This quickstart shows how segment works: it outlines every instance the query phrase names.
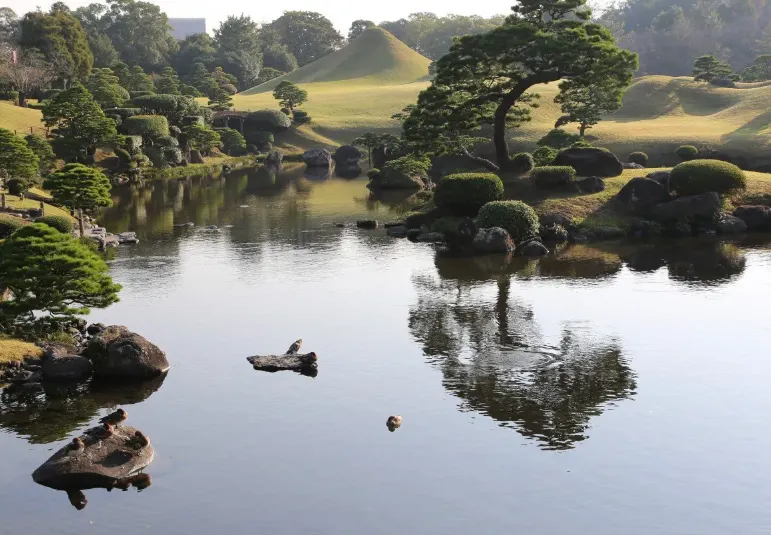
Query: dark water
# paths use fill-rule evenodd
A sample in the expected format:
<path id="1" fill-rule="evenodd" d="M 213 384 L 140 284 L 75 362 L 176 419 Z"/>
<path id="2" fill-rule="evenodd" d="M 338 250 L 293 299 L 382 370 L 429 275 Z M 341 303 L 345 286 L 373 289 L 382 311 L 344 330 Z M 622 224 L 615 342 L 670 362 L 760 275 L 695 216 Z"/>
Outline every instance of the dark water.
<path id="1" fill-rule="evenodd" d="M 642 247 L 611 245 L 570 247 L 536 263 L 494 258 L 459 260 L 438 255 L 433 247 L 385 237 L 384 232 L 334 228 L 333 222 L 372 216 L 383 221 L 398 218 L 399 204 L 368 200 L 364 180 L 303 180 L 301 170 L 291 169 L 277 178 L 268 174 L 156 184 L 146 189 L 121 191 L 104 221 L 111 231 L 137 230 L 142 243 L 119 251 L 111 272 L 124 287 L 119 305 L 93 313 L 93 321 L 126 324 L 164 348 L 174 366 L 166 380 L 117 391 L 96 386 L 3 391 L 0 408 L 0 534 L 153 533 L 168 535 L 263 533 L 298 534 L 491 534 L 517 532 L 552 534 L 710 534 L 771 532 L 769 431 L 771 362 L 767 353 L 771 337 L 766 304 L 771 298 L 771 252 L 758 240 L 753 243 L 690 242 Z M 130 422 L 151 436 L 157 457 L 148 470 L 154 484 L 142 492 L 87 490 L 88 507 L 76 512 L 64 494 L 33 484 L 29 474 L 55 449 L 118 404 L 128 409 Z M 320 358 L 318 377 L 254 372 L 245 360 L 247 355 L 284 351 L 299 336 Z M 390 414 L 403 415 L 403 426 L 391 434 L 384 424 Z M 200 228 L 209 224 L 232 227 L 216 232 Z M 195 229 L 174 228 L 191 220 Z"/>

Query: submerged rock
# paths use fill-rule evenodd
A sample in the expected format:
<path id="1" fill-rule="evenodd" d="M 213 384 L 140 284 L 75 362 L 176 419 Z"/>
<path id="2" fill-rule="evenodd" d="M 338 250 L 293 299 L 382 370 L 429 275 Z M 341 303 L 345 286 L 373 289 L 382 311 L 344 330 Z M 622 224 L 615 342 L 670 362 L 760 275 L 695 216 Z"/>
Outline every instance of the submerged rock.
<path id="1" fill-rule="evenodd" d="M 549 251 L 543 243 L 536 239 L 532 239 L 517 245 L 515 253 L 520 256 L 533 257 L 543 256 L 549 253 Z"/>
<path id="2" fill-rule="evenodd" d="M 110 488 L 116 480 L 127 478 L 145 468 L 151 463 L 154 457 L 154 450 L 151 444 L 136 450 L 131 444 L 137 430 L 131 426 L 118 425 L 110 437 L 101 438 L 96 434 L 102 428 L 94 428 L 81 436 L 85 446 L 84 450 L 72 451 L 69 444 L 58 451 L 32 473 L 32 478 L 36 483 L 58 490 L 100 488 Z"/>
<path id="3" fill-rule="evenodd" d="M 443 233 L 438 232 L 426 232 L 418 235 L 415 239 L 416 242 L 421 243 L 442 243 L 445 241 Z"/>
<path id="4" fill-rule="evenodd" d="M 130 331 L 125 326 L 110 326 L 90 340 L 83 353 L 92 363 L 94 367 L 94 376 L 102 378 L 127 379 L 140 379 L 156 377 L 168 371 L 170 367 L 165 355 L 159 348 L 141 336 Z"/>
<path id="5" fill-rule="evenodd" d="M 356 224 L 357 228 L 364 229 L 377 229 L 379 224 L 377 220 L 360 220 L 356 222 Z"/>
<path id="6" fill-rule="evenodd" d="M 505 229 L 498 227 L 478 229 L 477 233 L 473 240 L 472 245 L 474 251 L 481 254 L 508 253 L 514 251 L 515 247 L 514 243 L 510 235 Z"/>
<path id="7" fill-rule="evenodd" d="M 386 232 L 388 236 L 399 238 L 403 238 L 407 236 L 408 231 L 407 227 L 403 225 L 388 227 Z"/>

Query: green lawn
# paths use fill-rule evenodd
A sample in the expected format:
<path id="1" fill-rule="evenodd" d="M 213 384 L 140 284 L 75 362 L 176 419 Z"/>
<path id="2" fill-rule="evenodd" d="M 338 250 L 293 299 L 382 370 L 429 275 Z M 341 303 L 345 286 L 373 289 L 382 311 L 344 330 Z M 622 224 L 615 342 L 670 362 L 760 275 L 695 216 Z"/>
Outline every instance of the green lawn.
<path id="1" fill-rule="evenodd" d="M 14 339 L 4 338 L 0 338 L 0 364 L 5 364 L 11 362 L 19 362 L 23 360 L 25 356 L 31 356 L 38 357 L 42 355 L 42 349 L 30 343 Z"/>

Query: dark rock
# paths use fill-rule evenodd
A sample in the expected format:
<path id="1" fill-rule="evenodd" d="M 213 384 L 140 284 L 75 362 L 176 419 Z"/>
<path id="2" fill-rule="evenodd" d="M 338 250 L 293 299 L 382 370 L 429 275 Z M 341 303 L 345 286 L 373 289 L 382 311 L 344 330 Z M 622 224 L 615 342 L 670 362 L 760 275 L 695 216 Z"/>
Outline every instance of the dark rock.
<path id="1" fill-rule="evenodd" d="M 740 234 L 746 232 L 749 226 L 741 219 L 732 215 L 722 213 L 719 215 L 714 223 L 714 230 L 720 234 Z"/>
<path id="2" fill-rule="evenodd" d="M 653 207 L 651 214 L 654 220 L 663 221 L 681 220 L 692 217 L 703 217 L 710 218 L 720 211 L 721 203 L 719 195 L 713 191 L 699 195 L 682 197 Z"/>
<path id="3" fill-rule="evenodd" d="M 613 240 L 622 238 L 627 234 L 624 230 L 618 227 L 612 226 L 599 226 L 595 227 L 592 227 L 592 232 L 595 240 Z"/>
<path id="4" fill-rule="evenodd" d="M 43 379 L 53 381 L 77 381 L 85 379 L 91 375 L 93 366 L 91 361 L 86 357 L 75 355 L 65 355 L 47 359 L 43 363 L 42 369 Z"/>
<path id="5" fill-rule="evenodd" d="M 472 247 L 475 252 L 484 254 L 501 253 L 509 253 L 515 250 L 515 245 L 510 235 L 505 229 L 498 227 L 479 229 L 473 240 Z"/>
<path id="6" fill-rule="evenodd" d="M 232 167 L 228 164 L 223 164 L 222 167 L 222 171 L 224 174 L 228 174 L 232 172 Z"/>
<path id="7" fill-rule="evenodd" d="M 455 229 L 445 232 L 445 241 L 450 252 L 458 254 L 469 254 L 473 253 L 473 243 L 478 231 L 475 222 L 470 218 L 464 218 Z"/>
<path id="8" fill-rule="evenodd" d="M 661 236 L 663 232 L 663 227 L 658 223 L 646 220 L 638 220 L 631 223 L 628 230 L 628 236 L 635 239 L 646 239 L 654 237 Z"/>
<path id="9" fill-rule="evenodd" d="M 344 228 L 346 225 L 343 223 L 334 223 L 334 226 L 338 228 Z"/>
<path id="10" fill-rule="evenodd" d="M 38 383 L 42 381 L 42 372 L 38 371 L 32 371 L 23 369 L 10 376 L 9 381 L 14 384 Z"/>
<path id="11" fill-rule="evenodd" d="M 309 180 L 314 181 L 321 181 L 328 180 L 332 175 L 332 169 L 328 167 L 317 166 L 315 167 L 307 167 L 303 173 L 303 177 Z"/>
<path id="12" fill-rule="evenodd" d="M 733 213 L 734 216 L 742 220 L 746 223 L 748 231 L 766 231 L 771 230 L 771 207 L 760 205 L 739 206 Z"/>
<path id="13" fill-rule="evenodd" d="M 536 239 L 531 239 L 517 245 L 515 252 L 516 255 L 528 257 L 536 257 L 543 256 L 549 253 L 548 248 L 543 243 Z"/>
<path id="14" fill-rule="evenodd" d="M 385 147 L 381 146 L 372 149 L 372 162 L 373 168 L 380 169 L 387 163 L 388 159 L 387 151 Z"/>
<path id="15" fill-rule="evenodd" d="M 282 152 L 278 150 L 271 150 L 268 154 L 264 162 L 267 165 L 281 166 L 284 157 Z"/>
<path id="16" fill-rule="evenodd" d="M 428 226 L 435 220 L 442 216 L 438 209 L 425 212 L 416 212 L 406 216 L 404 224 L 410 229 L 419 229 L 424 226 Z"/>
<path id="17" fill-rule="evenodd" d="M 331 153 L 326 149 L 320 148 L 308 149 L 303 153 L 302 158 L 303 162 L 309 167 L 316 167 L 329 168 L 333 162 Z"/>
<path id="18" fill-rule="evenodd" d="M 203 164 L 204 160 L 199 150 L 194 149 L 190 151 L 190 155 L 189 162 L 192 164 Z"/>
<path id="19" fill-rule="evenodd" d="M 421 190 L 426 188 L 426 184 L 425 177 L 416 176 L 412 176 L 400 171 L 386 167 L 380 170 L 379 174 L 371 179 L 367 186 L 370 190 L 376 190 L 380 189 L 385 190 L 392 189 Z"/>
<path id="20" fill-rule="evenodd" d="M 87 431 L 81 436 L 86 448 L 79 452 L 70 451 L 69 444 L 58 451 L 33 472 L 32 477 L 36 483 L 58 490 L 98 488 L 102 487 L 109 488 L 117 480 L 125 478 L 137 473 L 148 466 L 154 458 L 154 450 L 151 444 L 139 449 L 131 447 L 130 442 L 137 430 L 131 426 L 118 425 L 111 437 L 104 438 L 88 433 L 97 429 Z"/>
<path id="21" fill-rule="evenodd" d="M 648 178 L 636 177 L 625 184 L 615 197 L 617 203 L 620 203 L 627 212 L 643 215 L 647 215 L 653 207 L 669 200 L 669 193 L 660 183 Z"/>
<path id="22" fill-rule="evenodd" d="M 349 179 L 353 179 L 358 177 L 362 175 L 363 170 L 359 165 L 353 166 L 342 166 L 336 164 L 335 169 L 335 175 L 341 178 Z"/>
<path id="23" fill-rule="evenodd" d="M 624 169 L 645 169 L 645 166 L 641 165 L 641 164 L 629 162 L 626 162 L 622 164 Z"/>
<path id="24" fill-rule="evenodd" d="M 387 228 L 403 226 L 406 224 L 404 222 L 394 221 L 390 222 L 387 222 L 383 224 L 384 228 L 389 229 Z"/>
<path id="25" fill-rule="evenodd" d="M 408 229 L 407 234 L 406 236 L 409 241 L 416 242 L 418 237 L 422 234 L 422 230 L 418 228 L 414 228 L 416 229 Z"/>
<path id="26" fill-rule="evenodd" d="M 95 337 L 90 340 L 82 355 L 92 360 L 95 377 L 122 379 L 139 379 L 156 377 L 168 371 L 170 367 L 165 355 L 160 349 L 139 335 L 122 326 L 109 326 Z"/>
<path id="27" fill-rule="evenodd" d="M 647 173 L 646 177 L 657 182 L 666 188 L 668 192 L 669 187 L 669 183 L 670 171 L 657 171 L 655 172 Z"/>
<path id="28" fill-rule="evenodd" d="M 548 226 L 559 225 L 563 227 L 568 230 L 576 227 L 576 226 L 572 219 L 568 216 L 564 214 L 557 212 L 553 212 L 542 215 L 540 218 L 540 224 L 543 226 Z"/>
<path id="29" fill-rule="evenodd" d="M 604 181 L 600 178 L 595 176 L 591 176 L 575 182 L 580 191 L 587 193 L 596 193 L 604 191 L 605 187 Z"/>
<path id="30" fill-rule="evenodd" d="M 345 146 L 338 147 L 332 158 L 337 166 L 349 167 L 350 166 L 359 166 L 359 162 L 363 156 L 362 152 L 358 148 L 348 145 L 343 145 Z"/>
<path id="31" fill-rule="evenodd" d="M 356 224 L 357 228 L 364 229 L 377 229 L 379 225 L 377 220 L 360 220 L 356 222 Z"/>
<path id="32" fill-rule="evenodd" d="M 387 227 L 387 236 L 399 238 L 403 238 L 407 236 L 408 230 L 406 226 L 402 225 L 398 226 Z"/>
<path id="33" fill-rule="evenodd" d="M 663 234 L 668 237 L 672 238 L 676 238 L 689 237 L 693 235 L 693 230 L 691 225 L 684 221 L 676 221 L 664 227 Z"/>
<path id="34" fill-rule="evenodd" d="M 93 336 L 100 333 L 101 332 L 105 329 L 105 325 L 100 323 L 95 323 L 87 327 L 87 334 L 91 336 Z"/>
<path id="35" fill-rule="evenodd" d="M 427 232 L 419 234 L 415 240 L 415 241 L 419 243 L 444 243 L 445 239 L 443 234 L 439 232 Z"/>
<path id="36" fill-rule="evenodd" d="M 541 225 L 539 232 L 540 237 L 543 241 L 561 243 L 568 241 L 569 237 L 568 231 L 562 225 L 556 224 L 550 225 Z"/>
<path id="37" fill-rule="evenodd" d="M 611 152 L 599 148 L 591 147 L 582 147 L 578 148 L 570 148 L 562 150 L 558 153 L 552 165 L 559 166 L 569 166 L 574 168 L 579 176 L 584 176 L 614 177 L 622 174 L 623 170 L 623 166 L 619 159 Z"/>
<path id="38" fill-rule="evenodd" d="M 77 349 L 73 346 L 65 344 L 49 344 L 44 346 L 43 351 L 44 360 L 77 354 Z"/>

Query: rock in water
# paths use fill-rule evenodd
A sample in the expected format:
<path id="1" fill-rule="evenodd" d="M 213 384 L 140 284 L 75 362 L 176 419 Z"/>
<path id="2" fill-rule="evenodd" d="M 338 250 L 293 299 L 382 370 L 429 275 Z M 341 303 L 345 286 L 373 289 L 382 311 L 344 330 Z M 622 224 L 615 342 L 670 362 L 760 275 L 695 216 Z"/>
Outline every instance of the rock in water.
<path id="1" fill-rule="evenodd" d="M 771 230 L 771 207 L 760 205 L 739 206 L 732 214 L 746 223 L 748 230 L 755 231 L 764 231 Z"/>
<path id="2" fill-rule="evenodd" d="M 379 225 L 378 221 L 376 220 L 358 220 L 356 223 L 357 228 L 364 229 L 377 229 Z"/>
<path id="3" fill-rule="evenodd" d="M 130 331 L 125 326 L 109 326 L 96 336 L 90 340 L 83 353 L 93 364 L 95 377 L 119 379 L 142 379 L 156 377 L 168 371 L 170 367 L 165 355 L 159 348 L 141 336 Z"/>
<path id="4" fill-rule="evenodd" d="M 574 168 L 579 176 L 615 177 L 621 175 L 623 171 L 623 165 L 620 161 L 613 153 L 599 148 L 589 147 L 581 147 L 579 148 L 570 148 L 562 150 L 558 153 L 552 165 L 557 166 L 569 166 Z"/>
<path id="5" fill-rule="evenodd" d="M 85 379 L 90 376 L 93 368 L 91 361 L 86 357 L 75 355 L 63 355 L 54 357 L 46 357 L 42 366 L 43 379 L 53 381 L 77 381 Z"/>
<path id="6" fill-rule="evenodd" d="M 307 167 L 322 167 L 329 168 L 332 164 L 332 154 L 326 149 L 315 148 L 307 150 L 303 153 L 302 158 Z"/>
<path id="7" fill-rule="evenodd" d="M 407 236 L 408 229 L 403 225 L 398 226 L 388 227 L 386 232 L 388 236 L 398 238 L 403 238 Z"/>
<path id="8" fill-rule="evenodd" d="M 505 229 L 497 227 L 491 227 L 493 228 L 479 229 L 473 241 L 472 245 L 475 252 L 482 253 L 507 253 L 512 252 L 515 248 L 513 240 Z"/>
<path id="9" fill-rule="evenodd" d="M 426 188 L 426 183 L 423 177 L 417 176 L 411 176 L 404 172 L 387 167 L 380 171 L 378 175 L 370 181 L 367 187 L 371 190 L 388 190 L 392 189 L 403 190 L 422 190 Z"/>
<path id="10" fill-rule="evenodd" d="M 699 195 L 681 197 L 671 201 L 653 207 L 651 214 L 654 220 L 661 221 L 668 221 L 683 220 L 687 218 L 698 216 L 705 217 L 711 217 L 717 213 L 721 207 L 721 201 L 719 195 L 714 192 L 710 192 Z"/>
<path id="11" fill-rule="evenodd" d="M 549 251 L 538 239 L 532 239 L 518 245 L 515 252 L 518 256 L 533 257 L 543 256 L 549 253 Z"/>
<path id="12" fill-rule="evenodd" d="M 111 437 L 99 439 L 86 433 L 81 437 L 86 445 L 83 451 L 71 451 L 69 444 L 58 451 L 32 473 L 32 478 L 37 483 L 56 490 L 99 488 L 107 488 L 117 480 L 127 478 L 148 466 L 154 458 L 154 450 L 151 444 L 139 449 L 132 448 L 131 443 L 137 430 L 133 427 L 121 425 L 115 428 Z"/>
<path id="13" fill-rule="evenodd" d="M 274 150 L 269 152 L 265 160 L 265 164 L 268 165 L 280 166 L 282 163 L 284 158 L 283 153 L 277 150 Z"/>
<path id="14" fill-rule="evenodd" d="M 746 223 L 741 218 L 726 214 L 721 214 L 717 219 L 715 223 L 715 230 L 720 234 L 740 234 L 746 232 L 748 227 Z"/>

